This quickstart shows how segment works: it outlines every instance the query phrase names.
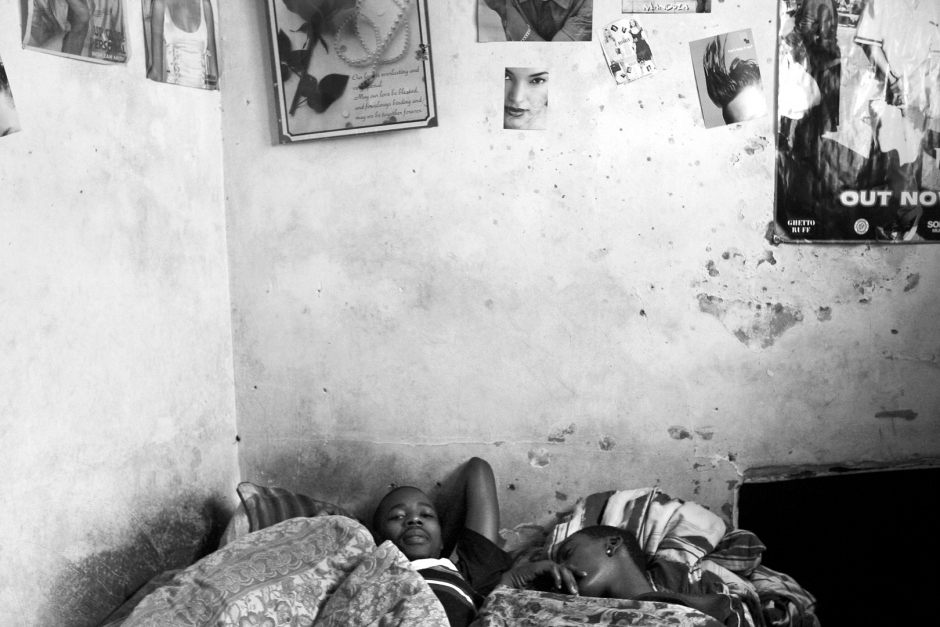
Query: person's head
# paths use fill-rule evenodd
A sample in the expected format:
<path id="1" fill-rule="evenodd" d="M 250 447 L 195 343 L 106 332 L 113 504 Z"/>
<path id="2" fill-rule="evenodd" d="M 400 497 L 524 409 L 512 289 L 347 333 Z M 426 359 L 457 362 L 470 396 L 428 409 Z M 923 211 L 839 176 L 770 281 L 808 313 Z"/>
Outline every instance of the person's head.
<path id="1" fill-rule="evenodd" d="M 576 574 L 579 595 L 585 596 L 615 598 L 631 598 L 644 591 L 646 583 L 646 556 L 635 538 L 630 532 L 611 526 L 592 526 L 580 530 L 563 541 L 557 552 L 556 561 Z"/>
<path id="2" fill-rule="evenodd" d="M 373 519 L 374 533 L 379 541 L 389 540 L 394 544 L 411 560 L 427 558 L 439 558 L 443 543 L 439 518 L 430 498 L 420 489 L 409 486 L 394 488 L 382 499 L 375 512 Z"/>
<path id="3" fill-rule="evenodd" d="M 725 46 L 727 35 L 715 37 L 706 47 L 703 59 L 703 66 L 707 91 L 712 102 L 722 110 L 723 119 L 727 124 L 744 121 L 760 117 L 766 114 L 766 102 L 763 92 L 759 66 L 755 60 L 734 58 L 729 68 L 725 61 Z"/>
<path id="4" fill-rule="evenodd" d="M 505 68 L 504 129 L 545 129 L 547 125 L 548 105 L 548 80 L 549 74 L 547 70 L 536 68 Z"/>

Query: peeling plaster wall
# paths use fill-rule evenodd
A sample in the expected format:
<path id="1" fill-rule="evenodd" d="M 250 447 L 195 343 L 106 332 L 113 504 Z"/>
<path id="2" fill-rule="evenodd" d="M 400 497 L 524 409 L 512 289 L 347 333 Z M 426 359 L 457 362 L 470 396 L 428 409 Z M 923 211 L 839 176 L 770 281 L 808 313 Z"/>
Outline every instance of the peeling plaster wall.
<path id="1" fill-rule="evenodd" d="M 770 466 L 911 462 L 940 455 L 940 343 L 938 339 L 940 247 L 773 246 L 765 236 L 772 217 L 774 162 L 772 118 L 708 130 L 703 126 L 689 55 L 689 41 L 742 28 L 752 28 L 769 96 L 774 80 L 776 0 L 716 1 L 711 15 L 644 17 L 659 74 L 616 88 L 603 63 L 599 44 L 475 44 L 475 2 L 429 2 L 440 128 L 278 147 L 264 3 L 235 2 L 228 13 L 226 65 L 240 84 L 222 95 L 241 476 L 331 499 L 365 514 L 391 482 L 436 486 L 471 454 L 490 459 L 498 475 L 505 527 L 548 521 L 592 490 L 655 485 L 731 517 L 735 489 L 747 469 Z M 505 66 L 537 66 L 551 69 L 550 131 L 514 132 L 501 129 L 502 73 Z M 595 0 L 595 27 L 620 17 L 620 0 Z"/>
<path id="2" fill-rule="evenodd" d="M 126 67 L 106 67 L 20 50 L 17 1 L 0 0 L 0 52 L 10 78 L 24 131 L 0 140 L 0 474 L 6 482 L 0 496 L 0 625 L 92 627 L 156 572 L 191 562 L 231 507 L 237 478 L 230 313 L 223 204 L 220 95 L 144 81 L 140 3 L 127 2 L 132 58 Z"/>

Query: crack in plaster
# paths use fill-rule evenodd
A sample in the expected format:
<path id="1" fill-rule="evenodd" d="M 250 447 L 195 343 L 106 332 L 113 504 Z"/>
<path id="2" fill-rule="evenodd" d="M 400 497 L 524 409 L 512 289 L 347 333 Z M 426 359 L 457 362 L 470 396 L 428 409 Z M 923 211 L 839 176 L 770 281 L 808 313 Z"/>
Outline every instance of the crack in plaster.
<path id="1" fill-rule="evenodd" d="M 743 480 L 744 476 L 744 473 L 739 464 L 727 455 L 714 454 L 707 456 L 701 456 L 695 455 L 692 459 L 703 460 L 707 460 L 713 463 L 713 467 L 718 467 L 723 462 L 731 465 L 739 479 Z"/>
<path id="2" fill-rule="evenodd" d="M 923 363 L 940 369 L 940 355 L 934 354 L 930 354 L 917 356 L 900 353 L 898 354 L 884 354 L 885 358 L 889 360 L 909 361 L 912 362 Z"/>
<path id="3" fill-rule="evenodd" d="M 565 444 L 564 442 L 559 442 L 539 440 L 451 440 L 440 442 L 419 442 L 396 440 L 357 439 L 345 438 L 307 438 L 299 436 L 295 437 L 265 437 L 266 442 L 300 442 L 318 444 L 368 444 L 386 446 L 431 447 L 440 447 L 456 445 L 486 445 L 501 446 L 505 445 L 536 446 L 540 447 Z M 584 447 L 588 446 L 572 442 L 566 446 Z M 243 440 L 251 436 L 243 436 Z"/>

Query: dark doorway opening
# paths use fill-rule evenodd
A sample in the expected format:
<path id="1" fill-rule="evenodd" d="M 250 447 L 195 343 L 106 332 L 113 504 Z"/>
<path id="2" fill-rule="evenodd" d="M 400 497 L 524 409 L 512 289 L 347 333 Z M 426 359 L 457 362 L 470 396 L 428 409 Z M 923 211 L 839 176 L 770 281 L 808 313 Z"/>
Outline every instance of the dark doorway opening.
<path id="1" fill-rule="evenodd" d="M 742 484 L 738 501 L 738 527 L 754 532 L 767 547 L 762 562 L 768 567 L 788 574 L 817 598 L 816 612 L 822 627 L 937 624 L 938 610 L 933 607 L 940 582 L 940 545 L 938 541 L 937 488 L 940 484 L 940 468 L 850 473 L 828 476 Z"/>

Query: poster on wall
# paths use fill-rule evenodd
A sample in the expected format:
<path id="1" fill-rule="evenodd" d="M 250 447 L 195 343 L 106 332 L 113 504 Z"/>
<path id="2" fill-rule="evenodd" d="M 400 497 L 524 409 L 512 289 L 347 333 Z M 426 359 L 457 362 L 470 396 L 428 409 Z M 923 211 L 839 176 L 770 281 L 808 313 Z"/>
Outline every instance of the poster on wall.
<path id="1" fill-rule="evenodd" d="M 478 42 L 558 42 L 591 41 L 593 29 L 592 20 L 594 0 L 569 0 L 561 2 L 533 2 L 526 0 L 477 0 Z"/>
<path id="2" fill-rule="evenodd" d="M 856 242 L 919 243 L 940 241 L 940 57 L 940 2 L 929 0 L 867 0 L 849 3 L 832 0 L 806 0 L 802 3 L 780 0 L 779 73 L 777 94 L 778 122 L 775 209 L 776 236 L 786 242 Z"/>
<path id="3" fill-rule="evenodd" d="M 436 126 L 437 122 L 426 3 L 421 0 L 267 0 L 270 33 L 274 58 L 279 133 L 281 143 L 360 134 Z"/>
<path id="4" fill-rule="evenodd" d="M 656 71 L 656 66 L 651 49 L 647 40 L 647 34 L 638 18 L 623 18 L 608 25 L 599 32 L 602 47 L 608 67 L 617 84 L 622 85 L 652 74 Z"/>
<path id="5" fill-rule="evenodd" d="M 217 0 L 141 0 L 144 32 L 147 77 L 153 81 L 217 91 L 220 72 L 220 42 Z"/>
<path id="6" fill-rule="evenodd" d="M 128 55 L 125 35 L 126 25 L 123 0 L 24 0 L 23 16 L 25 20 L 23 46 L 25 48 L 87 61 L 109 64 L 120 64 L 126 62 Z"/>
<path id="7" fill-rule="evenodd" d="M 21 130 L 19 117 L 14 104 L 12 91 L 3 61 L 0 58 L 0 138 L 17 132 Z"/>
<path id="8" fill-rule="evenodd" d="M 767 105 L 754 40 L 749 28 L 690 42 L 690 50 L 705 127 L 709 128 L 757 119 L 767 115 Z"/>
<path id="9" fill-rule="evenodd" d="M 504 129 L 515 130 L 544 130 L 548 128 L 548 104 L 549 70 L 545 68 L 506 67 L 504 78 Z"/>
<path id="10" fill-rule="evenodd" d="M 662 0 L 658 1 L 646 0 L 622 0 L 622 13 L 670 13 L 674 14 L 697 13 L 707 13 L 711 12 L 711 0 L 688 0 L 670 1 Z"/>

